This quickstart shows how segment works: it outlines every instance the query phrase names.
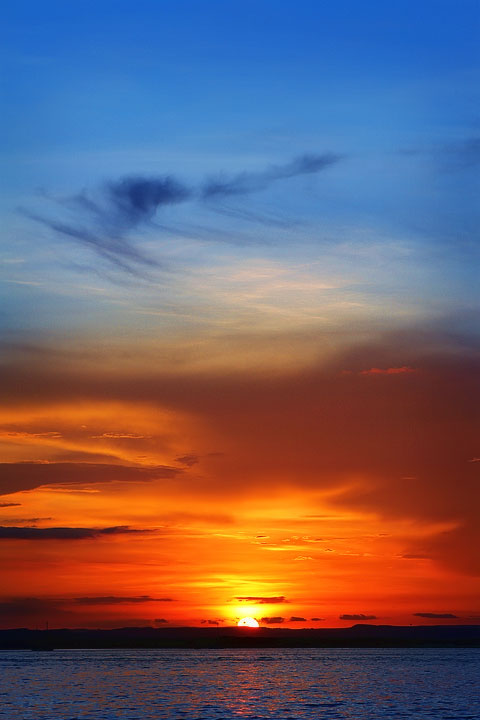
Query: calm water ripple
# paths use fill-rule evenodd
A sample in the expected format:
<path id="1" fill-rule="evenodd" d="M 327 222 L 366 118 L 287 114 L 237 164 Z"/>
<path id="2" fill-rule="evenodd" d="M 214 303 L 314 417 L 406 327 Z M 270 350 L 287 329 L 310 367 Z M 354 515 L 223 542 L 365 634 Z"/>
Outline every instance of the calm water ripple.
<path id="1" fill-rule="evenodd" d="M 478 720 L 480 716 L 480 651 L 461 649 L 276 649 L 271 651 L 259 650 L 69 650 L 49 652 L 0 652 L 0 719 L 5 720 L 151 720 L 186 718 L 190 720 L 320 720 L 395 720 L 399 718 L 417 720 Z"/>

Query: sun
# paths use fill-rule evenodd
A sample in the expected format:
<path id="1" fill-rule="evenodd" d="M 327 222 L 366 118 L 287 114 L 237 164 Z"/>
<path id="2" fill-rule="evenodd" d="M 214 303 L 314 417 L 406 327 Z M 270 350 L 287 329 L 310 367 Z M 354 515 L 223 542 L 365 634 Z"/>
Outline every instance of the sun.
<path id="1" fill-rule="evenodd" d="M 241 627 L 251 627 L 258 628 L 259 624 L 257 620 L 252 617 L 244 617 L 238 621 L 238 626 Z"/>

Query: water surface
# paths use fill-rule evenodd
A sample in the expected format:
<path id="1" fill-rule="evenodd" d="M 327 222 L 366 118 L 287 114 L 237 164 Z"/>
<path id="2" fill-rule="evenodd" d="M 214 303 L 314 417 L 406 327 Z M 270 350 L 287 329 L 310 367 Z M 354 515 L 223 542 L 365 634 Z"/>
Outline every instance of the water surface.
<path id="1" fill-rule="evenodd" d="M 166 719 L 227 720 L 234 718 L 289 720 L 319 719 L 386 720 L 401 718 L 416 720 L 478 720 L 480 716 L 480 650 L 463 649 L 289 649 L 264 650 L 65 650 L 49 652 L 14 651 L 0 652 L 0 719 L 5 720 L 146 720 Z"/>

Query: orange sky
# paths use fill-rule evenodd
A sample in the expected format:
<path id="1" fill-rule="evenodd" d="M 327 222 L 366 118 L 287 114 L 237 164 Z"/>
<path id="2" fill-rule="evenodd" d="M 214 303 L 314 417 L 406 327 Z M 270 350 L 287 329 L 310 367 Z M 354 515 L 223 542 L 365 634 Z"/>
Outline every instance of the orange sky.
<path id="1" fill-rule="evenodd" d="M 478 622 L 479 571 L 476 538 L 478 531 L 478 413 L 472 392 L 475 375 L 473 361 L 436 335 L 410 330 L 380 333 L 364 342 L 325 344 L 310 338 L 310 352 L 298 359 L 295 336 L 286 330 L 276 339 L 278 356 L 274 362 L 265 342 L 238 336 L 228 354 L 229 338 L 205 338 L 201 359 L 178 365 L 171 358 L 176 342 L 165 340 L 162 361 L 151 362 L 158 345 L 141 337 L 132 340 L 128 357 L 110 338 L 102 347 L 89 339 L 6 349 L 0 418 L 1 470 L 2 626 L 96 626 L 234 623 L 246 615 L 292 627 L 346 626 L 362 619 L 385 624 Z M 246 363 L 239 350 L 244 342 L 251 360 Z"/>

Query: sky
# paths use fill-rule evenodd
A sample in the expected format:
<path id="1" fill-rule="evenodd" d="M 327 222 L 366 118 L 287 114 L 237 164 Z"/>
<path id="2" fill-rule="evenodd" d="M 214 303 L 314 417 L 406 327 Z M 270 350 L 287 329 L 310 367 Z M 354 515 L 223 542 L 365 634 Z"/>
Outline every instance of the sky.
<path id="1" fill-rule="evenodd" d="M 266 0 L 58 1 L 17 0 L 2 11 L 2 176 L 0 272 L 0 555 L 1 562 L 0 627 L 115 627 L 129 625 L 233 625 L 246 615 L 272 627 L 344 627 L 360 622 L 403 624 L 480 623 L 479 488 L 479 214 L 480 118 L 478 110 L 480 9 L 477 0 L 315 1 Z"/>

